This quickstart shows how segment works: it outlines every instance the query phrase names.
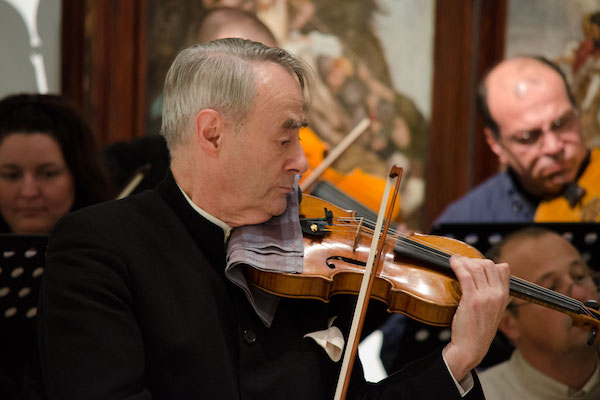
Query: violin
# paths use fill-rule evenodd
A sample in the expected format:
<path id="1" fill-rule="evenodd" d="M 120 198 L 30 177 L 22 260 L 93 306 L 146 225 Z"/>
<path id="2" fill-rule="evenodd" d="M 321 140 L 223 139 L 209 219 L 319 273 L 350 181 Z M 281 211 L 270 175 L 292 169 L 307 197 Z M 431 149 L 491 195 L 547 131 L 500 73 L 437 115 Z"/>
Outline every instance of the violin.
<path id="1" fill-rule="evenodd" d="M 576 185 L 571 186 L 582 192 L 573 194 L 572 201 L 563 195 L 554 198 L 540 203 L 537 208 L 534 217 L 534 222 L 600 222 L 600 148 L 591 150 L 589 162 L 584 171 L 579 178 Z"/>
<path id="2" fill-rule="evenodd" d="M 332 202 L 345 208 L 355 210 L 358 215 L 373 220 L 377 219 L 375 210 L 378 209 L 385 185 L 385 179 L 365 172 L 359 168 L 354 168 L 351 172 L 344 174 L 328 166 L 320 172 L 317 171 L 324 162 L 328 147 L 310 128 L 305 127 L 300 130 L 300 140 L 308 162 L 309 170 L 301 176 L 300 183 L 302 190 Z M 369 124 L 362 120 L 354 130 L 347 135 L 352 142 L 367 129 Z M 392 216 L 393 220 L 399 220 L 401 215 L 400 210 L 400 205 L 396 205 Z M 317 174 L 318 181 L 311 180 L 313 171 Z M 338 156 L 344 151 L 343 147 L 334 157 Z"/>
<path id="3" fill-rule="evenodd" d="M 358 294 L 371 241 L 374 234 L 373 223 L 357 217 L 354 211 L 344 210 L 322 199 L 304 194 L 299 210 L 304 242 L 304 271 L 299 274 L 267 272 L 248 267 L 245 272 L 247 280 L 265 291 L 285 297 L 318 299 L 325 302 L 337 294 Z M 479 251 L 467 244 L 451 238 L 414 233 L 404 236 L 390 230 L 383 245 L 383 251 L 370 297 L 385 303 L 389 312 L 399 312 L 419 321 L 436 326 L 450 326 L 461 296 L 460 286 L 450 267 L 449 259 L 454 254 L 470 257 L 484 258 Z M 574 325 L 590 331 L 588 343 L 593 343 L 600 328 L 600 314 L 591 303 L 587 304 L 517 277 L 510 276 L 510 295 L 559 311 L 570 316 Z"/>

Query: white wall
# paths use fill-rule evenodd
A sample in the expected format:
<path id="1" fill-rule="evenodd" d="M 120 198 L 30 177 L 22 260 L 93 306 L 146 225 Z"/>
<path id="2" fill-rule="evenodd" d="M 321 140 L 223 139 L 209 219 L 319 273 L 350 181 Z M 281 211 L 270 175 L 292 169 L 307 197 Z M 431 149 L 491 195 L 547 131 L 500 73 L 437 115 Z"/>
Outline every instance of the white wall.
<path id="1" fill-rule="evenodd" d="M 384 49 L 395 89 L 413 100 L 426 119 L 430 119 L 431 103 L 433 54 L 434 38 L 434 22 L 435 4 L 434 0 L 378 0 L 383 12 L 376 14 L 374 26 L 376 27 Z"/>
<path id="2" fill-rule="evenodd" d="M 0 97 L 17 92 L 47 92 L 57 93 L 60 89 L 60 23 L 62 0 L 0 0 Z M 36 18 L 31 20 L 29 27 L 34 29 L 29 29 L 22 16 L 12 3 L 17 4 L 25 9 L 34 9 L 38 4 Z M 40 39 L 39 45 L 33 47 L 31 42 L 36 29 Z M 36 69 L 33 65 L 31 59 L 32 54 L 37 57 L 40 67 Z"/>

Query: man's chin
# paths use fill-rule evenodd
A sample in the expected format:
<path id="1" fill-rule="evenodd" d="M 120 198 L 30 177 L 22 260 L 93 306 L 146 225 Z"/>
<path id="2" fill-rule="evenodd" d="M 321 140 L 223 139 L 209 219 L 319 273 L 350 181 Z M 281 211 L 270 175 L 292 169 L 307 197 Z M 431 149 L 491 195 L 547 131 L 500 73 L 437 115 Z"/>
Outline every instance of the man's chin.
<path id="1" fill-rule="evenodd" d="M 567 181 L 561 180 L 562 181 L 557 181 L 550 183 L 552 184 L 547 185 L 547 188 L 546 193 L 552 196 L 556 196 L 562 194 L 565 188 L 571 181 Z"/>
<path id="2" fill-rule="evenodd" d="M 286 211 L 287 207 L 287 201 L 285 197 L 282 201 L 278 202 L 278 204 L 274 204 L 272 209 L 270 213 L 272 217 L 275 217 L 281 215 Z"/>
<path id="3" fill-rule="evenodd" d="M 542 179 L 542 183 L 543 189 L 545 194 L 550 195 L 557 195 L 561 193 L 565 186 L 572 181 L 570 174 L 564 173 L 557 173 L 546 176 Z"/>

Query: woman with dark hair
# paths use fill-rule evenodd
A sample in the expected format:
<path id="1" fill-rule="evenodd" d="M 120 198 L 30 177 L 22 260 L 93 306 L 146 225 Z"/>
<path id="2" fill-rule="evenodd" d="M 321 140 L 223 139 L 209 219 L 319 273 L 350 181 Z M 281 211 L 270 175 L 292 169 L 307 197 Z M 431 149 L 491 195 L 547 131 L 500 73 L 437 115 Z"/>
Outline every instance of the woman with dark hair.
<path id="1" fill-rule="evenodd" d="M 17 94 L 0 99 L 0 233 L 27 234 L 49 234 L 58 220 L 70 211 L 112 198 L 113 193 L 91 130 L 71 103 L 58 95 L 34 94 Z M 15 400 L 40 400 L 44 398 L 33 319 L 4 318 L 0 314 L 0 398 Z M 0 287 L 11 287 L 10 275 L 5 273 Z"/>
<path id="2" fill-rule="evenodd" d="M 112 198 L 113 193 L 91 130 L 71 103 L 59 95 L 37 94 L 17 94 L 0 99 L 0 210 L 1 216 L 0 231 L 16 233 L 49 233 L 59 218 L 70 211 Z"/>

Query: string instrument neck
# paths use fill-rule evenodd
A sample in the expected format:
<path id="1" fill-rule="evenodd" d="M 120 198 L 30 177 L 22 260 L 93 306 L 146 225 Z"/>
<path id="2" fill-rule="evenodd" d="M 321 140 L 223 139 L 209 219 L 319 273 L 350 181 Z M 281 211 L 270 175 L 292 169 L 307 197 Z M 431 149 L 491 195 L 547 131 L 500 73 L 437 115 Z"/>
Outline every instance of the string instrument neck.
<path id="1" fill-rule="evenodd" d="M 515 276 L 510 276 L 510 294 L 515 297 L 564 313 L 570 316 L 573 320 L 574 325 L 586 329 L 591 330 L 591 342 L 600 329 L 600 313 L 596 310 L 575 299 L 538 285 Z M 433 248 L 416 240 L 406 237 L 399 237 L 394 246 L 394 251 L 398 254 L 424 261 L 447 272 L 452 273 L 449 260 L 451 255 L 441 250 Z"/>

